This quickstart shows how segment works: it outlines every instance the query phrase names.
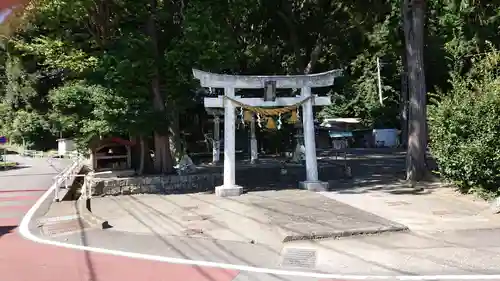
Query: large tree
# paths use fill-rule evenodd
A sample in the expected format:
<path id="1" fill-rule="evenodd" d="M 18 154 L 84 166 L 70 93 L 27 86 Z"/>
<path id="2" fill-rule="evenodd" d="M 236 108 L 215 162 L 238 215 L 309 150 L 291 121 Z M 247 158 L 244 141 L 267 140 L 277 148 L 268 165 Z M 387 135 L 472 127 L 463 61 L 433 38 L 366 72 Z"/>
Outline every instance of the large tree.
<path id="1" fill-rule="evenodd" d="M 440 88 L 444 94 L 449 90 L 450 70 L 459 67 L 466 71 L 471 64 L 470 54 L 484 50 L 485 39 L 499 47 L 498 25 L 500 20 L 496 6 L 485 0 L 434 0 L 422 1 L 384 0 L 351 1 L 213 0 L 157 1 L 149 0 L 34 0 L 27 10 L 31 15 L 23 29 L 11 29 L 11 40 L 3 41 L 0 50 L 0 111 L 5 112 L 0 119 L 2 133 L 24 136 L 30 142 L 50 141 L 47 135 L 75 135 L 83 139 L 93 135 L 118 134 L 131 137 L 141 144 L 145 170 L 152 166 L 149 150 L 155 151 L 156 172 L 169 171 L 175 157 L 179 155 L 179 140 L 184 135 L 202 135 L 202 124 L 205 117 L 198 83 L 192 79 L 191 67 L 222 73 L 251 74 L 284 74 L 311 73 L 344 67 L 344 77 L 337 79 L 333 89 L 327 89 L 332 95 L 333 105 L 323 111 L 325 117 L 361 117 L 366 125 L 393 128 L 398 124 L 399 98 L 402 86 L 400 75 L 405 64 L 409 80 L 411 116 L 408 155 L 408 179 L 419 180 L 425 172 L 426 129 L 425 108 L 425 91 Z M 383 106 L 378 102 L 376 57 L 381 57 L 384 100 Z M 11 120 L 30 120 L 31 125 L 13 128 Z M 400 56 L 404 49 L 406 63 Z M 402 17 L 406 28 L 401 29 Z M 424 12 L 426 33 L 424 37 Z"/>
<path id="2" fill-rule="evenodd" d="M 402 8 L 405 39 L 405 44 L 406 66 L 408 78 L 409 94 L 409 117 L 407 153 L 407 179 L 413 182 L 422 180 L 426 174 L 427 170 L 426 161 L 427 139 L 426 89 L 424 63 L 424 38 L 425 16 L 425 0 L 403 0 Z"/>

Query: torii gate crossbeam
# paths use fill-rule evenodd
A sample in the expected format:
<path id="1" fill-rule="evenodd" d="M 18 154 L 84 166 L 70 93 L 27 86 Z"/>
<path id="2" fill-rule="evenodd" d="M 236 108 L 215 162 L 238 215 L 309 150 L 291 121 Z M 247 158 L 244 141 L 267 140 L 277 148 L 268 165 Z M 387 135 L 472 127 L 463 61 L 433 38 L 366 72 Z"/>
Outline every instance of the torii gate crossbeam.
<path id="1" fill-rule="evenodd" d="M 225 96 L 253 106 L 283 106 L 312 96 L 311 88 L 332 86 L 336 77 L 342 74 L 342 70 L 333 70 L 322 73 L 307 75 L 273 76 L 253 76 L 218 74 L 193 69 L 193 74 L 195 78 L 199 80 L 202 87 L 219 88 L 223 88 Z M 236 196 L 242 194 L 243 187 L 236 185 L 235 172 L 235 105 L 228 99 L 222 99 L 222 97 L 205 98 L 205 104 L 211 107 L 224 106 L 224 185 L 215 187 L 216 195 L 221 196 Z M 328 187 L 328 183 L 319 181 L 318 176 L 315 139 L 313 105 L 326 105 L 330 104 L 329 98 L 321 97 L 315 97 L 312 99 L 307 99 L 302 105 L 302 115 L 304 134 L 304 143 L 306 154 L 306 173 L 307 177 L 306 181 L 300 183 L 300 187 L 306 189 L 314 191 L 325 191 Z M 248 89 L 265 88 L 266 83 L 270 81 L 275 82 L 276 88 L 301 88 L 301 97 L 278 98 L 273 102 L 255 99 L 246 99 L 235 96 L 235 89 Z"/>

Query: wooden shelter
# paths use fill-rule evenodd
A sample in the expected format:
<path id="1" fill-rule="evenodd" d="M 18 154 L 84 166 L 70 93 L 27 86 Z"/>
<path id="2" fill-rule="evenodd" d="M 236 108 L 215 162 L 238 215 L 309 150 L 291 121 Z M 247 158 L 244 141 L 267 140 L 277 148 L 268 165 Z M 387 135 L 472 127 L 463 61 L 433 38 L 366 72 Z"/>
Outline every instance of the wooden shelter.
<path id="1" fill-rule="evenodd" d="M 123 170 L 128 170 L 132 168 L 131 157 L 131 147 L 135 145 L 134 142 L 117 137 L 111 137 L 102 139 L 97 138 L 92 141 L 89 146 L 91 150 L 92 160 L 92 167 L 94 171 Z"/>

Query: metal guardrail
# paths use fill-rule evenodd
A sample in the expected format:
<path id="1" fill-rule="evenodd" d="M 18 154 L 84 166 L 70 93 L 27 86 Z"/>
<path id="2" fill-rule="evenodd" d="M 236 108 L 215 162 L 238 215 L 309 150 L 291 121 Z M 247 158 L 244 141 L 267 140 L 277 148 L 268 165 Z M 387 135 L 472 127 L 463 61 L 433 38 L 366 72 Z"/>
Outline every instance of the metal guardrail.
<path id="1" fill-rule="evenodd" d="M 84 159 L 82 156 L 78 155 L 74 160 L 72 164 L 59 173 L 55 178 L 55 182 L 54 183 L 56 187 L 54 191 L 54 199 L 55 203 L 60 201 L 59 195 L 60 191 L 62 185 L 64 185 L 66 189 L 69 187 L 69 183 L 71 179 L 75 177 L 80 171 L 81 170 Z"/>
<path id="2" fill-rule="evenodd" d="M 98 175 L 106 174 L 110 174 L 113 172 L 109 171 L 105 171 L 103 172 L 91 172 L 85 175 L 78 175 L 84 177 L 84 182 L 82 186 L 81 194 L 80 199 L 91 199 L 92 197 L 92 187 L 96 180 L 95 176 Z"/>
<path id="3" fill-rule="evenodd" d="M 94 174 L 90 173 L 84 176 L 84 182 L 82 186 L 81 194 L 80 198 L 83 199 L 91 199 L 92 197 L 92 186 L 94 179 L 93 175 Z"/>
<path id="4" fill-rule="evenodd" d="M 21 155 L 24 156 L 32 157 L 37 158 L 41 158 L 45 156 L 45 153 L 42 151 L 29 150 L 25 150 L 21 152 Z"/>
<path id="5" fill-rule="evenodd" d="M 65 157 L 73 160 L 72 164 L 60 172 L 55 178 L 55 183 L 54 183 L 56 187 L 54 191 L 54 201 L 58 202 L 62 199 L 58 197 L 62 186 L 67 190 L 70 186 L 71 180 L 72 180 L 78 177 L 84 177 L 84 182 L 82 186 L 80 199 L 91 199 L 91 188 L 93 181 L 94 175 L 112 173 L 110 172 L 101 172 L 95 173 L 92 171 L 87 174 L 79 174 L 83 166 L 83 164 L 86 159 L 80 154 L 76 152 L 70 152 L 65 155 Z"/>
<path id="6" fill-rule="evenodd" d="M 21 149 L 17 151 L 20 155 L 29 157 L 38 158 L 49 157 L 60 158 L 64 158 L 75 159 L 79 157 L 80 157 L 78 152 L 76 151 L 66 152 L 66 153 L 62 155 L 56 152 L 48 152 L 33 150 L 25 150 Z"/>

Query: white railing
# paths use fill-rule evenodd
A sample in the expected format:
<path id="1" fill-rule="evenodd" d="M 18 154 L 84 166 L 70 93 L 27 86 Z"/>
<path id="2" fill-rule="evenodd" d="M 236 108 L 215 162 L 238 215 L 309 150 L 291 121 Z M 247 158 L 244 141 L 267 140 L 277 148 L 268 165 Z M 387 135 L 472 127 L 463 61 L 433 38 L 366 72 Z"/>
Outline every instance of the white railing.
<path id="1" fill-rule="evenodd" d="M 54 200 L 56 202 L 60 201 L 59 195 L 61 187 L 64 183 L 66 190 L 69 186 L 70 180 L 79 175 L 77 175 L 80 171 L 81 170 L 84 159 L 82 156 L 79 155 L 72 160 L 74 160 L 72 164 L 63 170 L 55 177 L 55 181 Z"/>
<path id="2" fill-rule="evenodd" d="M 94 177 L 92 172 L 86 175 L 85 175 L 83 184 L 82 186 L 80 199 L 84 200 L 85 199 L 91 199 L 92 197 L 92 189 L 93 181 Z"/>
<path id="3" fill-rule="evenodd" d="M 91 199 L 92 197 L 92 187 L 95 182 L 95 175 L 107 174 L 111 174 L 112 172 L 113 171 L 94 172 L 92 171 L 85 175 L 76 175 L 79 176 L 83 176 L 84 178 L 84 182 L 82 186 L 80 199 Z"/>
<path id="4" fill-rule="evenodd" d="M 26 156 L 36 158 L 41 158 L 45 155 L 43 151 L 29 150 L 22 150 L 20 154 L 23 156 Z"/>
<path id="5" fill-rule="evenodd" d="M 80 157 L 78 152 L 76 151 L 69 151 L 62 154 L 57 153 L 56 151 L 48 152 L 33 150 L 19 149 L 18 152 L 20 155 L 29 157 L 38 158 L 48 157 L 57 158 L 64 158 L 75 159 L 79 157 Z"/>

